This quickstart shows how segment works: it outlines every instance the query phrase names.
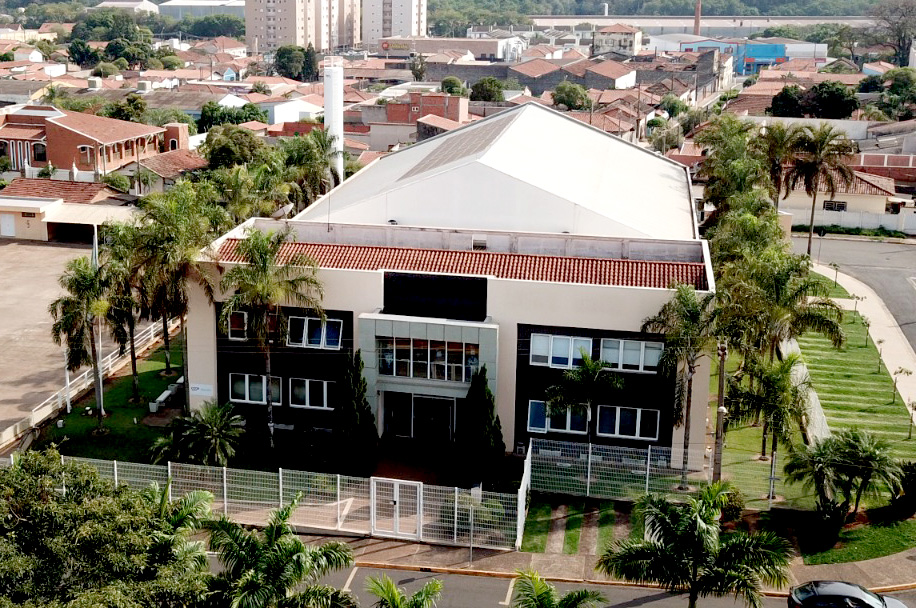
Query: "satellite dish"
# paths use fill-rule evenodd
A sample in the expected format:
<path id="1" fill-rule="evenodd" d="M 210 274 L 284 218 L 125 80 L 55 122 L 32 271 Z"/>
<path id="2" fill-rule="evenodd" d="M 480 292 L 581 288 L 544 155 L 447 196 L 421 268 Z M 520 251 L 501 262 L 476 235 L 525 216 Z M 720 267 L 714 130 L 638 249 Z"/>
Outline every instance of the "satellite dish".
<path id="1" fill-rule="evenodd" d="M 275 212 L 271 215 L 271 219 L 279 219 L 283 218 L 289 214 L 289 212 L 293 210 L 294 205 L 291 203 L 284 206 Z"/>

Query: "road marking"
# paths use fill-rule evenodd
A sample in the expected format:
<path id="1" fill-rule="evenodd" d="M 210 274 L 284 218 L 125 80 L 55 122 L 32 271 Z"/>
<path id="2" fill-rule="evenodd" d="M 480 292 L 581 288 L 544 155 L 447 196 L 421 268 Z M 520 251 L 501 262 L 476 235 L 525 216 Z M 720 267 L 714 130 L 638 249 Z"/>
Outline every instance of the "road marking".
<path id="1" fill-rule="evenodd" d="M 355 566 L 349 575 L 343 588 L 342 589 L 343 592 L 350 592 L 350 587 L 354 579 L 356 573 L 360 568 Z"/>
<path id="2" fill-rule="evenodd" d="M 499 602 L 499 605 L 506 606 L 510 605 L 515 583 L 517 579 L 513 577 L 510 581 L 506 596 L 504 601 Z"/>

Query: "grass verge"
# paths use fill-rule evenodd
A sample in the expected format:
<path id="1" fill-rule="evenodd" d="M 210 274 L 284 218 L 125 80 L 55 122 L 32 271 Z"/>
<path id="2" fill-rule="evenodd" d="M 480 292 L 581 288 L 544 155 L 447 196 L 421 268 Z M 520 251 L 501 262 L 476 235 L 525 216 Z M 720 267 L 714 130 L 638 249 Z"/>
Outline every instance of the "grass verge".
<path id="1" fill-rule="evenodd" d="M 612 544 L 614 540 L 614 525 L 616 520 L 615 505 L 614 501 L 600 501 L 598 507 L 598 542 L 597 549 L 599 554 Z"/>
<path id="2" fill-rule="evenodd" d="M 866 560 L 898 553 L 916 546 L 916 518 L 907 520 L 883 523 L 874 523 L 844 530 L 841 532 L 838 544 L 830 550 L 806 553 L 805 543 L 801 542 L 802 554 L 805 565 L 830 564 Z"/>
<path id="3" fill-rule="evenodd" d="M 550 504 L 532 495 L 525 524 L 524 533 L 521 547 L 521 551 L 526 552 L 541 553 L 545 552 L 550 525 L 552 509 Z"/>
<path id="4" fill-rule="evenodd" d="M 812 272 L 809 276 L 828 289 L 827 296 L 831 298 L 839 298 L 848 299 L 853 296 L 841 285 L 835 281 L 834 277 L 830 277 Z"/>
<path id="5" fill-rule="evenodd" d="M 567 518 L 565 524 L 563 551 L 564 554 L 578 554 L 579 550 L 579 544 L 584 517 L 584 500 L 572 501 L 567 505 Z"/>

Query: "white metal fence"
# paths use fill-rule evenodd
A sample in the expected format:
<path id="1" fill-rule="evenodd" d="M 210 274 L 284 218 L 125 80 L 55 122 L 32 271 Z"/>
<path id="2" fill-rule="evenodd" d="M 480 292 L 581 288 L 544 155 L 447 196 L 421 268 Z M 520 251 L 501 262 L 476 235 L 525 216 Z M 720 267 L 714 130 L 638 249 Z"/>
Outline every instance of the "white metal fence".
<path id="1" fill-rule="evenodd" d="M 837 211 L 818 209 L 815 213 L 815 226 L 825 226 L 836 225 L 849 228 L 876 229 L 881 228 L 903 232 L 911 235 L 916 234 L 916 214 L 906 212 L 899 214 L 875 213 L 851 211 Z M 783 209 L 793 215 L 793 225 L 809 225 L 810 212 L 796 209 Z"/>
<path id="2" fill-rule="evenodd" d="M 163 488 L 171 478 L 170 494 L 173 499 L 195 490 L 207 490 L 214 496 L 213 511 L 245 525 L 265 525 L 273 510 L 288 504 L 301 492 L 300 500 L 290 519 L 292 525 L 305 529 L 421 541 L 429 543 L 495 549 L 519 549 L 526 511 L 520 497 L 515 495 L 430 485 L 419 482 L 381 478 L 365 478 L 282 469 L 272 472 L 172 463 L 157 465 L 65 457 L 65 461 L 86 463 L 98 470 L 101 476 L 141 490 L 156 481 Z M 5 459 L 0 466 L 9 466 L 11 460 Z"/>
<path id="3" fill-rule="evenodd" d="M 31 410 L 29 415 L 10 426 L 0 431 L 0 449 L 7 447 L 26 434 L 29 430 L 37 427 L 47 420 L 55 416 L 65 407 L 69 398 L 73 398 L 93 385 L 93 378 L 92 369 L 89 369 L 70 379 L 69 385 L 60 389 Z M 135 340 L 137 352 L 141 351 L 161 338 L 162 332 L 161 323 L 153 323 L 136 334 Z M 124 365 L 129 359 L 128 352 L 121 356 L 116 350 L 100 360 L 100 373 L 103 380 L 113 371 Z"/>

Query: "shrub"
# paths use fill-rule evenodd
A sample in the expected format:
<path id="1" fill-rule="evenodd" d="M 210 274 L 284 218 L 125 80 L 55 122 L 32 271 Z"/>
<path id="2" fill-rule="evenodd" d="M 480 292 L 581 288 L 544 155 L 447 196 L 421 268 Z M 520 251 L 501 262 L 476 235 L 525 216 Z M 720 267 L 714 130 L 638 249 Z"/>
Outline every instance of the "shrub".
<path id="1" fill-rule="evenodd" d="M 56 169 L 49 161 L 46 166 L 40 169 L 37 175 L 38 178 L 48 178 L 52 177 Z"/>
<path id="2" fill-rule="evenodd" d="M 104 176 L 101 181 L 114 188 L 123 192 L 128 192 L 130 188 L 130 179 L 125 175 L 118 173 L 111 173 Z"/>
<path id="3" fill-rule="evenodd" d="M 112 62 L 117 68 L 117 69 L 121 71 L 128 70 L 130 66 L 127 60 L 123 57 L 119 57 Z"/>
<path id="4" fill-rule="evenodd" d="M 11 170 L 11 160 L 9 156 L 0 156 L 0 172 L 3 172 Z"/>
<path id="5" fill-rule="evenodd" d="M 99 62 L 92 71 L 92 76 L 102 77 L 106 77 L 114 75 L 119 73 L 118 67 L 115 64 L 107 62 Z"/>
<path id="6" fill-rule="evenodd" d="M 723 523 L 739 520 L 745 507 L 745 502 L 742 493 L 736 488 L 731 488 L 731 491 L 728 495 L 726 504 L 722 509 L 720 522 Z"/>

